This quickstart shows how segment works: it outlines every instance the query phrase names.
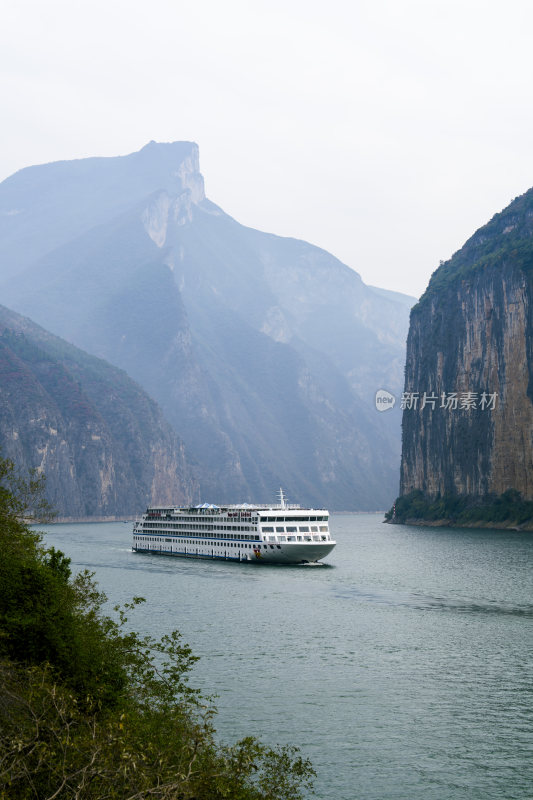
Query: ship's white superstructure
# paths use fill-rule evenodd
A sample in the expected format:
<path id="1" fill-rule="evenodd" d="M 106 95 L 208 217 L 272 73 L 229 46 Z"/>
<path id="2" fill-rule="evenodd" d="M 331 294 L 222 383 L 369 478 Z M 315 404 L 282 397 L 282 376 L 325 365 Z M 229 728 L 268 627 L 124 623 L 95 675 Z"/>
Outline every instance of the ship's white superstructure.
<path id="1" fill-rule="evenodd" d="M 150 507 L 133 525 L 133 551 L 157 553 L 183 557 L 290 564 L 315 563 L 326 556 L 335 546 L 336 542 L 331 539 L 329 529 L 329 514 L 327 510 L 308 509 L 292 504 L 287 504 L 280 489 L 280 502 L 276 505 L 263 505 L 249 504 L 220 506 L 205 504 L 193 507 Z"/>

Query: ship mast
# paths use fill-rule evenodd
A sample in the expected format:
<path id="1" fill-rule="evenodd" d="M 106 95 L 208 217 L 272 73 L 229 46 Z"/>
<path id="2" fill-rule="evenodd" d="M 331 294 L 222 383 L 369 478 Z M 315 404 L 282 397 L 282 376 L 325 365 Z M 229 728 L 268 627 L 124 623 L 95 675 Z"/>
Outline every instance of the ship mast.
<path id="1" fill-rule="evenodd" d="M 282 489 L 281 486 L 279 490 L 280 506 L 283 509 L 287 508 L 286 507 L 285 497 Z"/>

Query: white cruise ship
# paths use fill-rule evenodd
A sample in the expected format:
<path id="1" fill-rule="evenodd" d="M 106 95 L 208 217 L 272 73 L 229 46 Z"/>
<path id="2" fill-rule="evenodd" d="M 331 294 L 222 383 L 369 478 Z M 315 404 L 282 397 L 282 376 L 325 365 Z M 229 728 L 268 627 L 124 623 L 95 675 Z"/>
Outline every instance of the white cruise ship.
<path id="1" fill-rule="evenodd" d="M 133 551 L 156 553 L 183 557 L 284 564 L 314 564 L 331 552 L 337 543 L 329 536 L 329 512 L 325 510 L 310 509 L 286 503 L 283 492 L 280 488 L 280 502 L 276 505 L 263 505 L 249 504 L 220 506 L 205 504 L 193 507 L 150 507 L 133 525 Z"/>

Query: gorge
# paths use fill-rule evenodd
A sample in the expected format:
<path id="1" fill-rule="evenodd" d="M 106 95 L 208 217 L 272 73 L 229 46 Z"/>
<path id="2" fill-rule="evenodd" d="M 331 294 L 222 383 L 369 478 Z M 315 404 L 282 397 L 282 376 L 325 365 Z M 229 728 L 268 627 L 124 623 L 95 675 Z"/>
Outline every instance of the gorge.
<path id="1" fill-rule="evenodd" d="M 199 496 L 213 502 L 271 501 L 281 484 L 292 501 L 335 509 L 373 510 L 386 508 L 397 491 L 400 453 L 400 414 L 397 407 L 386 414 L 376 414 L 375 392 L 382 388 L 397 394 L 401 391 L 409 309 L 414 299 L 365 285 L 358 274 L 326 251 L 300 240 L 280 237 L 243 226 L 206 197 L 197 144 L 190 142 L 150 143 L 134 154 L 113 158 L 92 158 L 27 167 L 0 184 L 0 284 L 4 303 L 75 346 L 125 371 L 156 401 L 184 447 L 188 461 L 195 464 Z"/>

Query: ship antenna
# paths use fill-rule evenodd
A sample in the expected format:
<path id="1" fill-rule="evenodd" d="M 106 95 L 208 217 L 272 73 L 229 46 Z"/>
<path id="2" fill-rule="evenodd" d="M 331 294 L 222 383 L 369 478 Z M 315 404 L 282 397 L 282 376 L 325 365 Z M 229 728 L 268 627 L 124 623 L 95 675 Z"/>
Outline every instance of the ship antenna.
<path id="1" fill-rule="evenodd" d="M 285 509 L 286 508 L 285 497 L 282 488 L 280 487 L 279 491 L 280 501 L 280 505 L 282 509 Z"/>

